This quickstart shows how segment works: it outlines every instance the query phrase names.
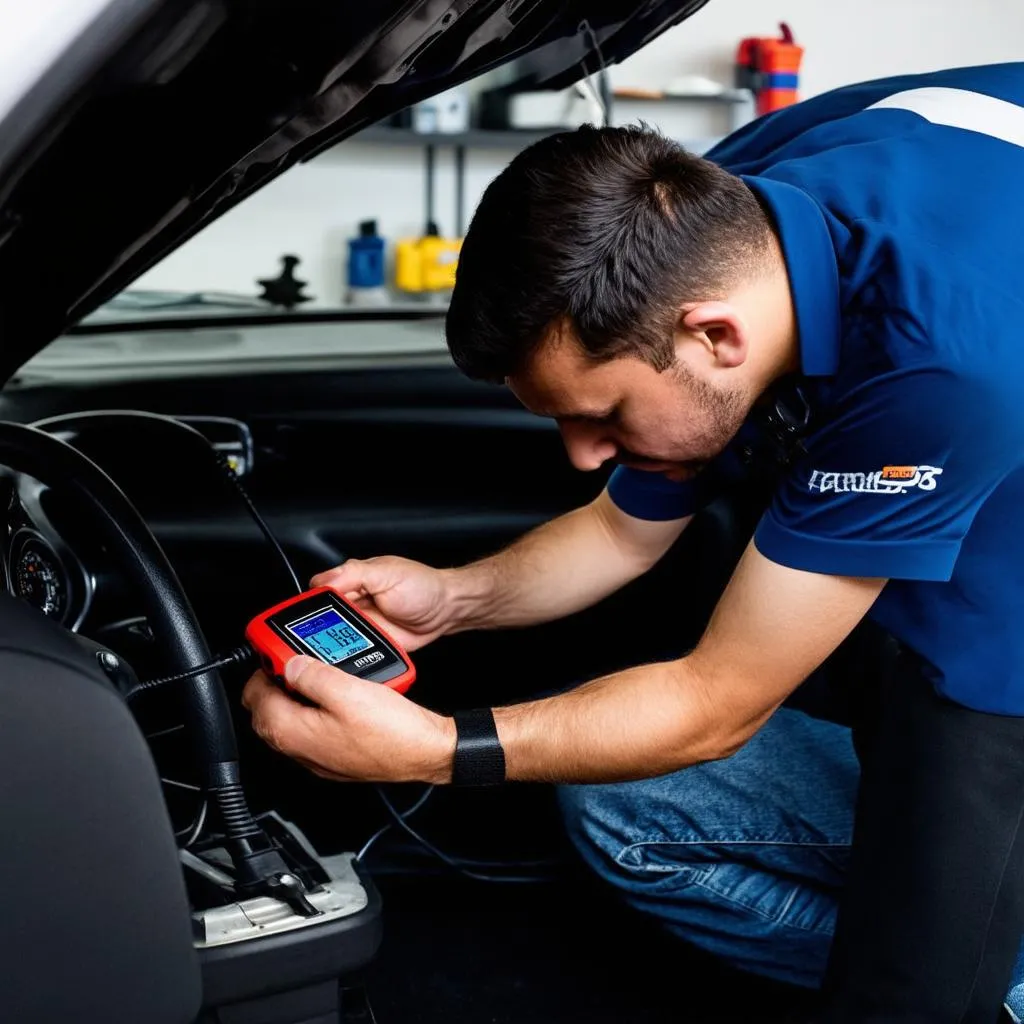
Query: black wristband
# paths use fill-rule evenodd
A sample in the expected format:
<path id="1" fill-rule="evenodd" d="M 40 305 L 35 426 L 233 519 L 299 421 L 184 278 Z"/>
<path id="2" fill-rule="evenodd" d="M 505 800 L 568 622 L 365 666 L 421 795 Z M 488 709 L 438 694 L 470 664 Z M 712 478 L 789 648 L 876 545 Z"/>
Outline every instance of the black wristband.
<path id="1" fill-rule="evenodd" d="M 453 716 L 457 732 L 457 742 L 453 761 L 452 784 L 458 786 L 473 786 L 496 785 L 504 782 L 506 768 L 504 752 L 498 736 L 493 712 L 489 707 L 455 712 Z"/>

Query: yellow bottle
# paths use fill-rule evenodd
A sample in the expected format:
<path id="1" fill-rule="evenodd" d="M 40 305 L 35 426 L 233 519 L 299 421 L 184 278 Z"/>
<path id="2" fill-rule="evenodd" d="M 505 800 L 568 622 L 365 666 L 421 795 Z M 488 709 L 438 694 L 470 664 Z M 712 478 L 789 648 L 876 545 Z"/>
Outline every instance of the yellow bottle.
<path id="1" fill-rule="evenodd" d="M 463 239 L 447 239 L 434 235 L 427 235 L 420 238 L 399 240 L 396 245 L 395 256 L 395 282 L 398 289 L 408 292 L 421 292 L 451 290 L 454 286 L 458 259 Z"/>

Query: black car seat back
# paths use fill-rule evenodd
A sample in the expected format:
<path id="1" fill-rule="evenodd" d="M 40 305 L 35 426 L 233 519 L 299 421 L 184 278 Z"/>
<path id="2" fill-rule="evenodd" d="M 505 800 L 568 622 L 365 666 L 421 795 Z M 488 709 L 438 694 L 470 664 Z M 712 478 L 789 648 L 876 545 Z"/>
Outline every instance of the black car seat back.
<path id="1" fill-rule="evenodd" d="M 186 1024 L 197 1017 L 201 994 L 200 973 L 192 942 L 188 905 L 175 842 L 154 763 L 136 722 L 94 661 L 63 630 L 9 595 L 0 594 L 0 906 L 0 1018 L 21 1024 L 100 1024 Z"/>

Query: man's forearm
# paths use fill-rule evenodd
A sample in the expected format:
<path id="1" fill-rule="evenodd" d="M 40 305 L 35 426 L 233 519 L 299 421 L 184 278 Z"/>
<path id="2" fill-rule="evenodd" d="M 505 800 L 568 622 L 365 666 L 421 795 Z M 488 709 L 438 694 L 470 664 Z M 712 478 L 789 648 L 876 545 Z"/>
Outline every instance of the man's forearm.
<path id="1" fill-rule="evenodd" d="M 483 628 L 502 628 L 534 625 L 560 618 L 593 605 L 649 569 L 667 549 L 683 527 L 678 524 L 628 522 L 628 529 L 622 529 L 623 517 L 604 494 L 596 502 L 541 525 L 499 553 L 447 574 L 453 611 L 453 632 Z"/>
<path id="2" fill-rule="evenodd" d="M 610 675 L 563 694 L 543 700 L 494 709 L 498 732 L 505 754 L 508 780 L 574 783 L 613 782 L 652 777 L 734 753 L 756 730 L 768 715 L 746 713 L 737 705 L 716 706 L 710 688 L 698 675 L 688 659 L 641 666 Z M 448 759 L 435 781 L 447 781 L 451 767 Z"/>
<path id="3" fill-rule="evenodd" d="M 751 542 L 741 560 L 699 644 L 687 657 L 674 661 L 638 666 L 603 678 L 553 698 L 494 710 L 509 779 L 572 782 L 611 782 L 662 775 L 696 763 L 728 756 L 746 743 L 805 678 L 821 664 L 863 618 L 886 584 L 885 579 L 830 576 L 781 566 L 762 556 Z M 430 761 L 432 778 L 449 778 L 456 739 L 454 727 L 442 724 Z"/>

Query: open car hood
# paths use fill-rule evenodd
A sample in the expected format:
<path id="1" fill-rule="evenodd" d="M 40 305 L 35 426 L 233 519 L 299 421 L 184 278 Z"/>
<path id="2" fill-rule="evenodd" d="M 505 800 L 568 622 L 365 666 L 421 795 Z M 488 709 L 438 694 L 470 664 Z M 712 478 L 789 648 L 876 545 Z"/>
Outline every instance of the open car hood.
<path id="1" fill-rule="evenodd" d="M 113 295 L 201 228 L 285 170 L 388 114 L 512 60 L 531 54 L 534 86 L 563 87 L 599 66 L 621 60 L 704 5 L 708 0 L 610 0 L 586 3 L 547 0 L 127 0 L 38 0 L 17 6 L 16 30 L 0 32 L 0 378 L 5 380 L 44 344 Z"/>

